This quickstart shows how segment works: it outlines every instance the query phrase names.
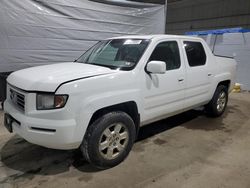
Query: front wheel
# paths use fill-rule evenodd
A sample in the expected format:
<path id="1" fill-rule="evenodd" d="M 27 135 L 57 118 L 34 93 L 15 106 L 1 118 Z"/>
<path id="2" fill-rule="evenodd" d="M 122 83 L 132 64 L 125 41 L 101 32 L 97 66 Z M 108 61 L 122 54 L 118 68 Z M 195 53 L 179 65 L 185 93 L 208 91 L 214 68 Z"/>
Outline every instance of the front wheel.
<path id="1" fill-rule="evenodd" d="M 208 115 L 212 117 L 217 117 L 221 116 L 224 112 L 226 108 L 228 100 L 228 89 L 227 87 L 223 85 L 219 85 L 216 89 L 216 90 L 212 99 L 205 107 L 205 109 Z"/>
<path id="2" fill-rule="evenodd" d="M 120 163 L 126 158 L 130 151 L 133 145 L 135 138 L 136 132 L 134 123 L 130 116 L 124 112 L 111 112 L 102 116 L 96 120 L 88 128 L 80 148 L 84 156 L 90 163 L 98 168 L 102 169 L 109 168 L 115 166 Z"/>

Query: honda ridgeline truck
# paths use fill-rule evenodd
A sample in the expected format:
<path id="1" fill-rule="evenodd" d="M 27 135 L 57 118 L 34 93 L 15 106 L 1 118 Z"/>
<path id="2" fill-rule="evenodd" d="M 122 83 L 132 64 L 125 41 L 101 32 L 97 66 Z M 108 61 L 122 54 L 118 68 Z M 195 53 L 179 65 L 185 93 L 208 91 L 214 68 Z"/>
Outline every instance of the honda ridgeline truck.
<path id="1" fill-rule="evenodd" d="M 99 168 L 110 168 L 122 162 L 129 153 L 135 140 L 140 127 L 147 124 L 172 116 L 197 107 L 204 106 L 207 114 L 214 117 L 222 115 L 226 107 L 228 99 L 228 94 L 235 82 L 236 63 L 234 59 L 215 56 L 203 40 L 195 37 L 166 35 L 150 35 L 146 36 L 128 36 L 112 38 L 98 42 L 74 62 L 54 64 L 29 68 L 12 73 L 7 79 L 7 98 L 4 103 L 5 119 L 5 125 L 10 132 L 16 133 L 29 142 L 49 148 L 71 150 L 79 147 L 87 161 Z"/>

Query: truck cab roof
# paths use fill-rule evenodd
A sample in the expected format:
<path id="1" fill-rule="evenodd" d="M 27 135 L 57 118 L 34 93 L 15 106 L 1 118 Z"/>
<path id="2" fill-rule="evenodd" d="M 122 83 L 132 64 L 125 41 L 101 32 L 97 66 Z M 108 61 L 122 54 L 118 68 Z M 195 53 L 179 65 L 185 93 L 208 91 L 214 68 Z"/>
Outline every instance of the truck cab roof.
<path id="1" fill-rule="evenodd" d="M 201 40 L 201 38 L 191 36 L 179 35 L 170 35 L 162 34 L 159 34 L 155 35 L 129 35 L 116 37 L 108 38 L 111 39 L 187 39 L 191 40 L 196 39 Z"/>

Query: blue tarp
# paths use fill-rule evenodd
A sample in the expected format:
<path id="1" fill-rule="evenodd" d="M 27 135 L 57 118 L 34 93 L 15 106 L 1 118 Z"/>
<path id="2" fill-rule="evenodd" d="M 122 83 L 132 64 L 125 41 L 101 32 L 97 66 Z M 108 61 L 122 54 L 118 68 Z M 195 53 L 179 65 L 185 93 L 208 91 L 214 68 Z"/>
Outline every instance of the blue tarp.
<path id="1" fill-rule="evenodd" d="M 201 35 L 216 34 L 232 33 L 243 33 L 250 32 L 250 29 L 247 29 L 239 27 L 240 28 L 235 28 L 219 29 L 213 30 L 199 31 L 195 31 L 187 32 L 184 34 L 189 35 Z"/>

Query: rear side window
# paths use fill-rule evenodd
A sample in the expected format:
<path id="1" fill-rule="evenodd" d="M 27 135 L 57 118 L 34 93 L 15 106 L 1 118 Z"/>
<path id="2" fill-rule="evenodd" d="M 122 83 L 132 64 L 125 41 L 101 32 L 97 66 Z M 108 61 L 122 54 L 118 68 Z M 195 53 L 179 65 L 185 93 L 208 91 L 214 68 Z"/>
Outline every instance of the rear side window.
<path id="1" fill-rule="evenodd" d="M 170 70 L 177 69 L 181 66 L 181 63 L 180 58 L 178 45 L 176 41 L 169 41 L 165 42 L 162 42 L 157 45 L 154 50 L 149 59 L 149 61 L 164 61 L 166 64 L 166 70 Z"/>
<path id="2" fill-rule="evenodd" d="M 206 54 L 202 44 L 199 42 L 184 41 L 185 50 L 187 55 L 189 65 L 192 67 L 196 66 L 200 66 L 205 65 L 206 61 Z"/>

